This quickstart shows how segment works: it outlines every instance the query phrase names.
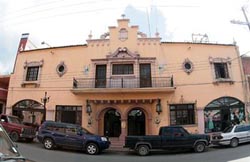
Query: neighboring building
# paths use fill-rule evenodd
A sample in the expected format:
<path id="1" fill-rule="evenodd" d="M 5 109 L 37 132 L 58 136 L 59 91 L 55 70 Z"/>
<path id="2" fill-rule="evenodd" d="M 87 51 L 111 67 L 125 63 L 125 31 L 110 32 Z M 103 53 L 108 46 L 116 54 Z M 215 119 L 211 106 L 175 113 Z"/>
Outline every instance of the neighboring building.
<path id="1" fill-rule="evenodd" d="M 7 99 L 8 89 L 10 77 L 9 75 L 0 75 L 0 114 L 3 113 L 5 113 Z"/>
<path id="2" fill-rule="evenodd" d="M 241 58 L 242 62 L 243 68 L 245 79 L 244 77 L 245 81 L 245 87 L 244 91 L 245 89 L 245 93 L 246 99 L 245 97 L 246 103 L 246 109 L 248 116 L 248 121 L 250 118 L 250 112 L 249 114 L 250 110 L 250 57 L 244 56 Z"/>
<path id="3" fill-rule="evenodd" d="M 182 125 L 192 132 L 211 132 L 220 131 L 232 123 L 245 120 L 246 115 L 243 82 L 243 75 L 237 46 L 230 44 L 194 43 L 182 42 L 161 42 L 158 32 L 154 38 L 149 38 L 143 33 L 139 32 L 139 26 L 129 26 L 129 19 L 118 19 L 118 27 L 109 27 L 109 31 L 102 35 L 100 39 L 93 39 L 90 34 L 86 45 L 79 45 L 30 50 L 21 52 L 17 55 L 15 71 L 11 76 L 9 90 L 7 108 L 8 112 L 22 117 L 27 121 L 40 123 L 43 118 L 44 110 L 41 101 L 46 91 L 50 101 L 46 102 L 46 120 L 52 120 L 80 124 L 94 133 L 111 137 L 116 137 L 123 142 L 125 135 L 134 135 L 157 134 L 160 126 L 167 125 Z"/>

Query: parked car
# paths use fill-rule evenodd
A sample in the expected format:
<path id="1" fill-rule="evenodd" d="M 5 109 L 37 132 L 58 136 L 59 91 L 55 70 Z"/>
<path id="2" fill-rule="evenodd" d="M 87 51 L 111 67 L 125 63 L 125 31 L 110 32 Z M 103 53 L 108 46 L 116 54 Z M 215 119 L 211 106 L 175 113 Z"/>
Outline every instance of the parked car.
<path id="1" fill-rule="evenodd" d="M 33 127 L 25 125 L 24 125 L 18 117 L 4 114 L 1 114 L 0 116 L 1 122 L 0 122 L 6 131 L 9 135 L 12 140 L 12 141 L 16 142 L 21 139 L 24 139 L 29 142 L 32 142 L 33 140 L 36 136 L 36 131 Z"/>
<path id="2" fill-rule="evenodd" d="M 39 141 L 43 144 L 45 149 L 52 149 L 56 147 L 65 147 L 80 150 L 85 150 L 87 153 L 92 155 L 97 154 L 104 150 L 109 148 L 110 144 L 109 140 L 105 137 L 97 135 L 95 135 L 91 133 L 87 130 L 78 125 L 73 124 L 65 123 L 50 121 L 46 121 L 40 126 L 37 137 Z"/>
<path id="3" fill-rule="evenodd" d="M 206 149 L 206 145 L 207 147 L 210 143 L 210 137 L 209 135 L 201 134 L 191 134 L 182 127 L 180 126 L 166 126 L 160 128 L 159 135 L 137 136 L 127 136 L 125 139 L 125 146 L 123 147 L 135 150 L 139 155 L 143 156 L 149 154 L 151 149 L 165 149 L 184 148 L 193 148 L 195 152 L 204 152 Z"/>
<path id="4" fill-rule="evenodd" d="M 26 162 L 30 162 L 32 161 L 28 160 L 21 155 L 16 146 L 11 140 L 8 135 L 7 133 L 1 124 L 0 125 L 0 161 L 9 162 L 21 162 L 19 161 Z"/>
<path id="5" fill-rule="evenodd" d="M 250 142 L 250 125 L 234 125 L 236 126 L 231 126 L 226 128 L 222 133 L 216 133 L 212 135 L 212 143 L 216 145 L 230 145 L 232 147 L 236 147 L 241 143 Z"/>

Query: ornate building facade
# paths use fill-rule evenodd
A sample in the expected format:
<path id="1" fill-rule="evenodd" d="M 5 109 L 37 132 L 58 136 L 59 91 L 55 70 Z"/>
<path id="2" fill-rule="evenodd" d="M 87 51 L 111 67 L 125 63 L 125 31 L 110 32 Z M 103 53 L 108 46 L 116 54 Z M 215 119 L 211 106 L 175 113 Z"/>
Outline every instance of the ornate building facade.
<path id="1" fill-rule="evenodd" d="M 161 42 L 158 32 L 153 38 L 139 31 L 139 26 L 129 26 L 129 19 L 118 19 L 118 26 L 110 26 L 108 32 L 103 34 L 99 39 L 93 39 L 90 34 L 86 45 L 79 45 L 47 48 L 23 51 L 17 55 L 15 72 L 11 75 L 7 106 L 7 112 L 16 115 L 22 116 L 27 121 L 40 123 L 43 119 L 44 112 L 46 108 L 46 119 L 79 124 L 95 133 L 117 139 L 121 141 L 128 135 L 142 135 L 157 134 L 160 126 L 171 125 L 182 125 L 192 132 L 206 133 L 220 131 L 235 121 L 234 113 L 241 122 L 246 120 L 246 115 L 243 82 L 243 72 L 239 58 L 238 47 L 233 44 L 222 44 L 179 42 Z M 46 102 L 43 101 L 46 96 Z"/>

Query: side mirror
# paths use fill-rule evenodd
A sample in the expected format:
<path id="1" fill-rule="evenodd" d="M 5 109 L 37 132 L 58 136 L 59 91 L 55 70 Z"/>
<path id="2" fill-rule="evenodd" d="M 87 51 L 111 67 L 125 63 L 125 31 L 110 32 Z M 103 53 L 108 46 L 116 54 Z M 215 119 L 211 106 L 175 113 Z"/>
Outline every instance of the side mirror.
<path id="1" fill-rule="evenodd" d="M 78 131 L 77 134 L 77 135 L 82 136 L 83 135 L 82 131 Z"/>

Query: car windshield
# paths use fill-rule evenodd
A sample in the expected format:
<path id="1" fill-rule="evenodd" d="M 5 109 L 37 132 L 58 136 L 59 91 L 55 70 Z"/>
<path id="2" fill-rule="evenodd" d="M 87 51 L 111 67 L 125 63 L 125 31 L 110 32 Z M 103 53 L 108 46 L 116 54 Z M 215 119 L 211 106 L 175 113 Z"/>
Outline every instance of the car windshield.
<path id="1" fill-rule="evenodd" d="M 232 131 L 233 127 L 231 126 L 226 128 L 221 132 L 225 133 L 228 133 Z"/>
<path id="2" fill-rule="evenodd" d="M 0 161 L 2 158 L 11 157 L 19 157 L 20 155 L 16 148 L 14 146 L 12 142 L 9 138 L 3 127 L 0 124 Z"/>
<path id="3" fill-rule="evenodd" d="M 10 116 L 9 115 L 8 120 L 11 124 L 12 123 L 21 124 L 21 120 L 19 118 Z"/>
<path id="4" fill-rule="evenodd" d="M 85 134 L 94 134 L 90 132 L 87 130 L 87 129 L 80 127 L 80 131 Z"/>

